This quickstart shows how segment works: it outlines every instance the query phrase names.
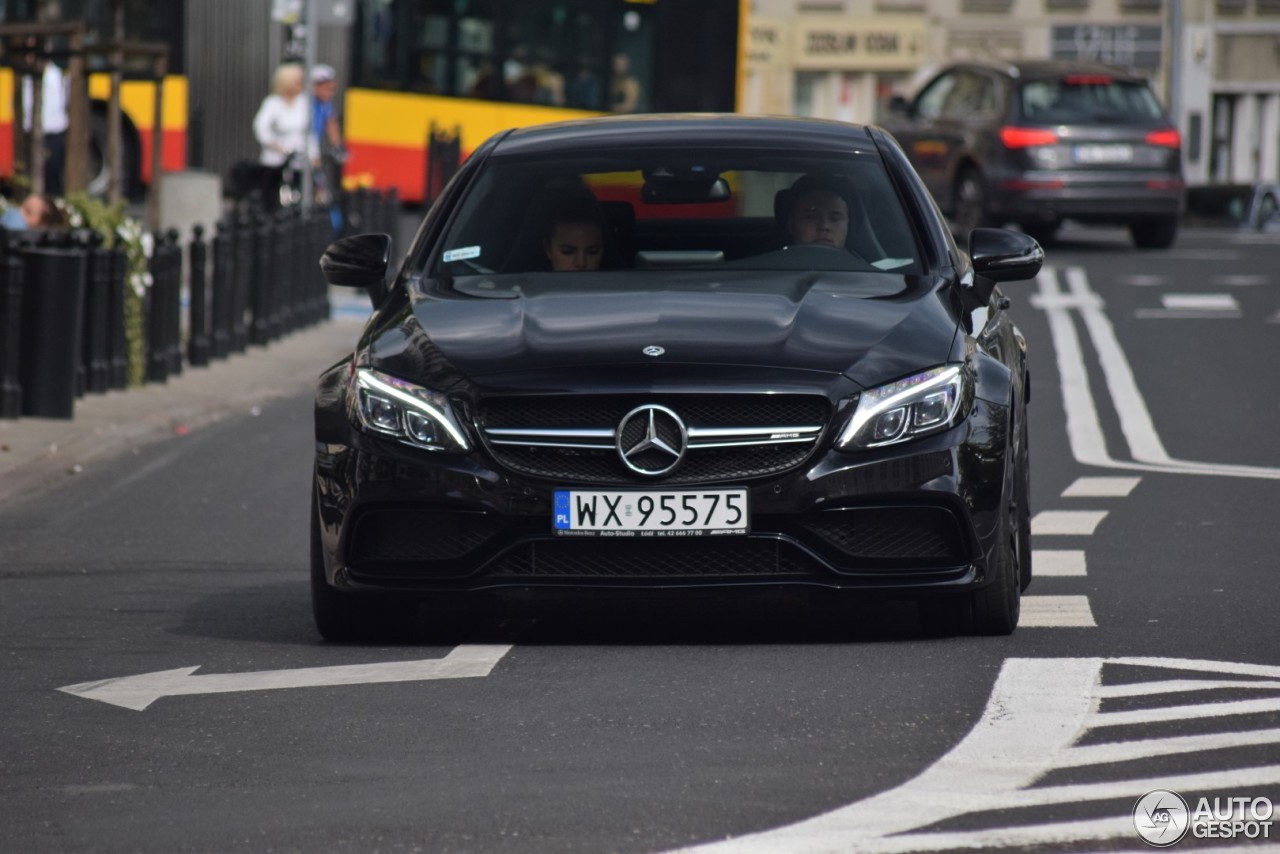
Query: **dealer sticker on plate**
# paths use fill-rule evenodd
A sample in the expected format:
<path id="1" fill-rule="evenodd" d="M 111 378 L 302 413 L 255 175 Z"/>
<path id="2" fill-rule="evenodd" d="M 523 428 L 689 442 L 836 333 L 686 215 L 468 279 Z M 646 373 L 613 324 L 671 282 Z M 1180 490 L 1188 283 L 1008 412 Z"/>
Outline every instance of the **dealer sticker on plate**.
<path id="1" fill-rule="evenodd" d="M 667 491 L 625 491 L 559 490 L 554 493 L 554 532 L 565 536 L 676 536 L 739 535 L 748 533 L 748 502 L 746 489 Z"/>

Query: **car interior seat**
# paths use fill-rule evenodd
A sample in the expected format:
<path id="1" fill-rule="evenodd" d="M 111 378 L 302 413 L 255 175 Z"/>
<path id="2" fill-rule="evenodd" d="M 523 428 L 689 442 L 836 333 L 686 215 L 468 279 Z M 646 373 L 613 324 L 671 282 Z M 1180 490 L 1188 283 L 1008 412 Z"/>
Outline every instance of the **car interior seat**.
<path id="1" fill-rule="evenodd" d="M 634 232 L 636 217 L 634 206 L 630 202 L 619 200 L 606 200 L 599 203 L 606 225 L 606 250 L 604 267 L 610 269 L 618 267 L 628 267 L 632 265 L 635 253 L 634 240 Z"/>

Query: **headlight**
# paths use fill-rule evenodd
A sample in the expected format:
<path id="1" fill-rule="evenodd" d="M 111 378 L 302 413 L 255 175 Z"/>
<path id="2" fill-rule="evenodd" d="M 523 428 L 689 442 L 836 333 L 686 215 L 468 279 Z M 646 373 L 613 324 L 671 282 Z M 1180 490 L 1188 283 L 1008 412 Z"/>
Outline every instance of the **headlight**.
<path id="1" fill-rule="evenodd" d="M 968 375 L 960 365 L 946 365 L 869 390 L 861 394 L 855 410 L 837 443 L 839 449 L 871 448 L 898 443 L 951 428 L 960 418 L 961 404 L 965 400 Z"/>
<path id="2" fill-rule="evenodd" d="M 354 410 L 359 424 L 368 431 L 390 436 L 413 447 L 431 450 L 465 452 L 471 450 L 466 436 L 455 418 L 444 394 L 373 370 L 361 368 L 356 372 Z"/>

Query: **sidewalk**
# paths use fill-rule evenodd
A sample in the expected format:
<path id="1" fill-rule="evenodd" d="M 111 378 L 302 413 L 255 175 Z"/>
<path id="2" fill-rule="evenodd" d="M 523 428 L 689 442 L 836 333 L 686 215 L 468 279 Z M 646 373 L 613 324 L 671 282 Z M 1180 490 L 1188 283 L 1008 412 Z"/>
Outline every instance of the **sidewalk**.
<path id="1" fill-rule="evenodd" d="M 73 420 L 26 417 L 0 420 L 0 507 L 14 501 L 15 497 L 32 494 L 133 449 L 164 438 L 184 435 L 233 414 L 247 414 L 265 401 L 314 389 L 320 373 L 352 350 L 369 311 L 367 297 L 349 291 L 333 295 L 333 318 L 262 346 L 254 346 L 204 367 L 184 366 L 183 372 L 163 383 L 149 383 L 141 387 L 84 396 L 76 400 Z"/>

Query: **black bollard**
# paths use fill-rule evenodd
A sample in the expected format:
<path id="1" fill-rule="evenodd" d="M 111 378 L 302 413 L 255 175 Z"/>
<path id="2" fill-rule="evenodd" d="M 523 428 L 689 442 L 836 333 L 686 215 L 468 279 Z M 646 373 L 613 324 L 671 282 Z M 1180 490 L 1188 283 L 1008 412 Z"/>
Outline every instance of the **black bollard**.
<path id="1" fill-rule="evenodd" d="M 106 392 L 110 386 L 110 372 L 109 349 L 111 313 L 110 300 L 111 252 L 103 247 L 103 238 L 95 232 L 88 232 L 83 236 L 88 245 L 87 259 L 86 296 L 82 358 L 87 382 L 86 391 L 94 393 Z"/>
<path id="2" fill-rule="evenodd" d="M 291 272 L 291 331 L 297 331 L 308 325 L 308 316 L 307 285 L 308 281 L 305 265 L 310 243 L 310 223 L 315 209 L 306 212 L 300 211 L 294 220 L 292 251 L 289 264 Z"/>
<path id="3" fill-rule="evenodd" d="M 312 323 L 318 323 L 329 318 L 330 312 L 328 297 L 328 286 L 319 268 L 319 259 L 334 237 L 332 222 L 326 214 L 322 212 L 314 221 L 311 233 L 309 254 L 303 267 L 310 288 L 312 308 L 309 315 Z"/>
<path id="4" fill-rule="evenodd" d="M 211 287 L 210 312 L 211 316 L 210 331 L 210 356 L 218 360 L 224 358 L 230 353 L 230 292 L 233 272 L 234 246 L 230 228 L 227 222 L 218 222 L 212 242 L 213 271 Z"/>
<path id="5" fill-rule="evenodd" d="M 193 227 L 193 238 L 188 248 L 189 270 L 189 324 L 188 361 L 193 366 L 205 366 L 209 364 L 210 350 L 210 333 L 208 327 L 207 284 L 206 267 L 207 245 L 203 238 L 204 227 L 198 224 Z"/>
<path id="6" fill-rule="evenodd" d="M 23 264 L 20 259 L 4 249 L 0 254 L 0 418 L 11 419 L 20 417 L 22 404 L 22 388 L 19 378 L 19 367 L 22 321 Z"/>
<path id="7" fill-rule="evenodd" d="M 251 318 L 249 332 L 249 343 L 257 345 L 265 345 L 270 341 L 272 329 L 271 318 L 271 308 L 273 304 L 272 269 L 274 254 L 275 227 L 271 218 L 263 215 L 254 229 L 252 291 L 250 297 Z"/>
<path id="8" fill-rule="evenodd" d="M 19 363 L 19 380 L 23 389 L 22 414 L 31 416 L 69 419 L 73 417 L 83 318 L 86 256 L 84 252 L 67 247 L 32 247 L 22 252 L 24 290 L 22 301 L 23 336 Z"/>
<path id="9" fill-rule="evenodd" d="M 184 355 L 182 343 L 182 293 L 183 253 L 180 241 L 181 236 L 177 229 L 171 228 L 165 232 L 165 264 L 164 269 L 168 291 L 165 320 L 166 330 L 166 358 L 170 375 L 180 375 L 183 370 Z"/>
<path id="10" fill-rule="evenodd" d="M 153 235 L 154 246 L 149 263 L 149 271 L 151 275 L 151 284 L 148 289 L 146 302 L 147 332 L 147 353 L 146 378 L 148 382 L 166 382 L 170 372 L 168 328 L 167 320 L 170 314 L 168 306 L 169 294 L 167 286 L 167 257 L 163 233 L 157 232 Z"/>
<path id="11" fill-rule="evenodd" d="M 237 217 L 234 234 L 235 250 L 234 274 L 232 280 L 232 351 L 237 352 L 245 352 L 249 339 L 249 329 L 248 314 L 253 290 L 255 261 L 255 247 L 257 236 L 257 228 L 246 212 Z"/>
<path id="12" fill-rule="evenodd" d="M 109 334 L 108 343 L 109 385 L 111 389 L 126 389 L 129 383 L 129 358 L 125 308 L 126 288 L 133 287 L 129 280 L 129 261 L 127 251 L 117 245 L 109 254 L 110 264 L 108 323 Z"/>
<path id="13" fill-rule="evenodd" d="M 291 332 L 293 317 L 292 305 L 293 297 L 293 250 L 297 219 L 296 208 L 283 211 L 276 217 L 275 228 L 276 237 L 273 247 L 273 261 L 271 277 L 274 285 L 274 297 L 271 322 L 272 338 L 276 339 Z"/>

